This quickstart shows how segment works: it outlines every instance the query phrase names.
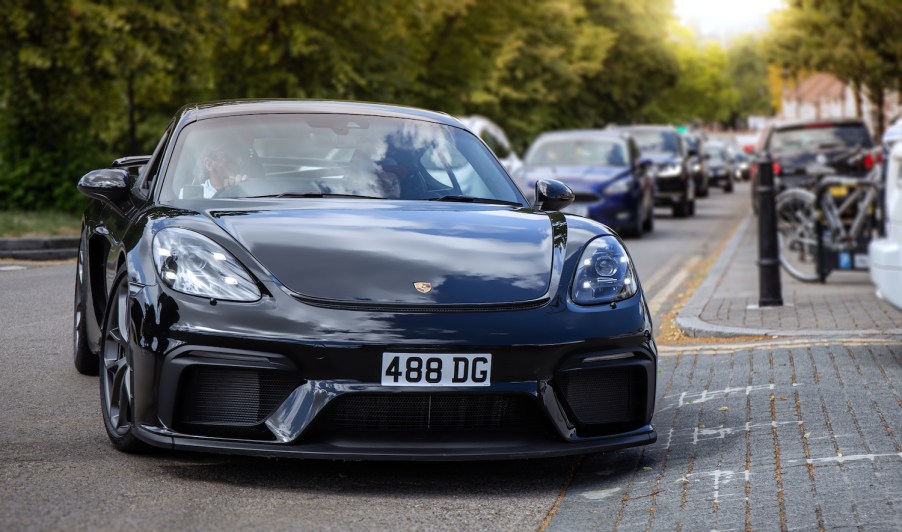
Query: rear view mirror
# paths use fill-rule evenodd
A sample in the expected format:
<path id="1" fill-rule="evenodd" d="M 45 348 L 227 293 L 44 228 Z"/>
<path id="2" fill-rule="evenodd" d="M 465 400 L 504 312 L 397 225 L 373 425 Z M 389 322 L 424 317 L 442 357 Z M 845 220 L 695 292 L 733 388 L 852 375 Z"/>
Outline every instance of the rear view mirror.
<path id="1" fill-rule="evenodd" d="M 84 175 L 78 182 L 77 187 L 80 192 L 89 197 L 112 203 L 117 203 L 125 199 L 128 193 L 128 171 L 123 168 L 111 168 L 107 169 L 94 170 Z"/>

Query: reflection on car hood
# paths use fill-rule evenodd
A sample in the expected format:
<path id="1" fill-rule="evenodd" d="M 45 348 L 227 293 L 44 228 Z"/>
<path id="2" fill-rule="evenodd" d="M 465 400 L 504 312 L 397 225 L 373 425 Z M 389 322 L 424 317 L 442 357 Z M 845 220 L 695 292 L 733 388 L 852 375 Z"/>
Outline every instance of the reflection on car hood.
<path id="1" fill-rule="evenodd" d="M 483 304 L 520 302 L 538 299 L 546 294 L 551 280 L 553 229 L 547 214 L 524 209 L 491 205 L 443 204 L 421 202 L 354 200 L 300 200 L 288 207 L 285 202 L 273 202 L 273 208 L 248 211 L 212 211 L 211 217 L 247 249 L 289 290 L 309 298 L 346 303 L 427 305 L 432 304 Z M 431 283 L 431 290 L 425 293 L 418 292 L 413 283 Z M 553 230 L 566 233 L 566 226 Z"/>

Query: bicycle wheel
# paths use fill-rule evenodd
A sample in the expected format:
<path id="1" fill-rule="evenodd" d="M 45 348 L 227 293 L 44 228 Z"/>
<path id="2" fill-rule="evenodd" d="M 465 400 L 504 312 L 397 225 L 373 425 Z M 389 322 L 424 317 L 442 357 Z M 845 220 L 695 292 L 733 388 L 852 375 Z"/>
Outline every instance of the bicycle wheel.
<path id="1" fill-rule="evenodd" d="M 802 189 L 789 189 L 780 193 L 776 199 L 776 208 L 779 252 L 781 265 L 792 277 L 805 282 L 819 281 L 817 269 L 817 245 L 815 227 L 816 214 L 815 205 L 816 197 L 812 192 Z"/>

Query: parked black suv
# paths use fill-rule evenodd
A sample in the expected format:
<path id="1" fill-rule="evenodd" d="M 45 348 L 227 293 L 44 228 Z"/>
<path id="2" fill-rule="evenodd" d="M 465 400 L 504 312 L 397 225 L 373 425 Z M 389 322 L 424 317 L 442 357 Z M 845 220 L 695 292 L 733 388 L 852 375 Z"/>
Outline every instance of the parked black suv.
<path id="1" fill-rule="evenodd" d="M 795 186 L 810 184 L 815 177 L 808 172 L 816 166 L 829 166 L 838 174 L 845 176 L 864 177 L 878 162 L 873 150 L 874 145 L 870 133 L 863 121 L 856 119 L 830 119 L 801 122 L 791 122 L 772 126 L 765 131 L 760 151 L 772 155 L 775 180 L 779 190 Z M 754 206 L 754 186 L 758 172 L 756 166 L 751 173 L 752 188 L 752 201 Z"/>
<path id="2" fill-rule="evenodd" d="M 694 215 L 696 191 L 694 180 L 692 179 L 689 161 L 690 153 L 680 134 L 673 127 L 645 125 L 641 126 L 622 126 L 614 129 L 628 132 L 635 140 L 643 157 L 651 160 L 655 168 L 655 180 L 654 201 L 656 206 L 671 206 L 674 217 L 680 218 Z"/>
<path id="3" fill-rule="evenodd" d="M 697 198 L 703 198 L 709 196 L 709 188 L 710 174 L 708 168 L 708 163 L 704 155 L 704 147 L 706 143 L 700 135 L 693 133 L 683 133 L 682 138 L 684 143 L 689 157 L 688 162 L 690 173 L 694 181 Z"/>

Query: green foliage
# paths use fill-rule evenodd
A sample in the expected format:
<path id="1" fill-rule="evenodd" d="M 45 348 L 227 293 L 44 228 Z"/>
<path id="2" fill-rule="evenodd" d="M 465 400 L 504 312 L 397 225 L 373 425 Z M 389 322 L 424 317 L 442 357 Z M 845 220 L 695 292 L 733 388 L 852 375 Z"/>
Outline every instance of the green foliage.
<path id="1" fill-rule="evenodd" d="M 727 73 L 727 59 L 725 51 L 717 44 L 698 41 L 689 29 L 684 27 L 676 27 L 672 33 L 674 37 L 672 43 L 676 54 L 679 71 L 677 83 L 664 91 L 652 107 L 650 115 L 653 121 L 664 122 L 725 122 L 729 120 L 738 99 L 737 91 L 733 87 Z"/>
<path id="2" fill-rule="evenodd" d="M 902 0 L 795 0 L 772 17 L 772 29 L 766 42 L 767 56 L 770 62 L 782 68 L 785 76 L 793 77 L 804 71 L 816 70 L 828 72 L 852 86 L 858 100 L 865 94 L 878 109 L 882 109 L 887 89 L 898 89 L 902 83 L 902 44 L 894 36 L 902 25 Z M 883 129 L 883 114 L 878 112 L 878 135 Z"/>
<path id="3" fill-rule="evenodd" d="M 668 35 L 673 6 L 671 0 L 227 0 L 200 0 L 188 3 L 171 0 L 0 0 L 6 24 L 0 25 L 0 208 L 61 208 L 75 211 L 84 204 L 73 186 L 81 175 L 122 155 L 149 153 L 173 112 L 187 102 L 237 98 L 313 98 L 376 101 L 418 106 L 458 115 L 477 113 L 490 116 L 505 128 L 521 151 L 536 134 L 548 129 L 603 126 L 608 123 L 684 117 L 717 120 L 755 108 L 755 103 L 737 104 L 723 78 L 731 63 L 719 47 L 701 47 Z"/>

